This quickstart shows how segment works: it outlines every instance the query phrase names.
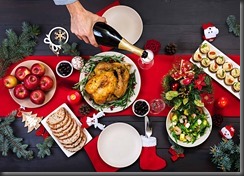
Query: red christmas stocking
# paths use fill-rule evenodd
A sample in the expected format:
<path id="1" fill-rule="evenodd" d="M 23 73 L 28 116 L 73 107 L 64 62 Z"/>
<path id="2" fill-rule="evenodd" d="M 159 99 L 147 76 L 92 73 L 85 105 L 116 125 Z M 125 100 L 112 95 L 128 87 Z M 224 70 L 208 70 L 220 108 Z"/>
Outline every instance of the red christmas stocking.
<path id="1" fill-rule="evenodd" d="M 166 162 L 165 160 L 161 158 L 157 155 L 156 150 L 157 141 L 155 137 L 150 137 L 148 138 L 144 136 L 141 136 L 142 140 L 142 144 L 143 146 L 142 151 L 140 157 L 140 168 L 143 170 L 153 170 L 151 171 L 159 170 L 165 168 L 167 163 Z"/>

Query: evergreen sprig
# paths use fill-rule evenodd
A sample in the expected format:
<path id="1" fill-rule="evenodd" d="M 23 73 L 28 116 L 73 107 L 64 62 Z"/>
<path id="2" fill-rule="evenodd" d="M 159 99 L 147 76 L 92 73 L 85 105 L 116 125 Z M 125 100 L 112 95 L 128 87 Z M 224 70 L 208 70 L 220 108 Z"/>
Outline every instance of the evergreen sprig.
<path id="1" fill-rule="evenodd" d="M 211 147 L 210 148 L 210 155 L 212 156 L 211 160 L 217 167 L 218 168 L 225 172 L 230 171 L 240 171 L 240 144 L 236 144 L 232 139 L 226 139 L 222 138 L 222 141 L 218 144 Z"/>
<path id="2" fill-rule="evenodd" d="M 37 42 L 37 37 L 40 33 L 40 31 L 39 26 L 35 25 L 32 25 L 26 22 L 22 22 L 22 33 L 18 36 L 16 32 L 15 32 L 11 29 L 7 29 L 6 32 L 6 37 L 2 42 L 0 45 L 0 77 L 2 77 L 10 64 L 17 62 L 23 58 L 30 55 L 34 52 L 34 47 L 36 46 Z"/>
<path id="3" fill-rule="evenodd" d="M 65 54 L 73 56 L 79 56 L 80 54 L 80 53 L 77 48 L 78 43 L 77 45 L 77 43 L 72 43 L 71 45 L 68 43 L 64 43 L 66 44 L 61 44 L 61 48 L 63 49 L 63 54 Z"/>
<path id="4" fill-rule="evenodd" d="M 46 138 L 43 143 L 36 144 L 36 146 L 39 150 L 37 156 L 40 158 L 45 158 L 45 156 L 50 156 L 51 154 L 51 150 L 49 149 L 53 146 L 54 142 L 53 138 L 50 136 Z"/>
<path id="5" fill-rule="evenodd" d="M 231 31 L 234 35 L 239 37 L 240 35 L 240 24 L 238 24 L 235 16 L 233 15 L 229 15 L 226 20 L 226 22 L 229 28 L 230 29 L 228 29 L 230 33 Z"/>
<path id="6" fill-rule="evenodd" d="M 12 127 L 10 126 L 13 121 L 14 123 L 16 112 L 17 111 L 13 111 L 8 117 L 4 118 L 5 119 L 0 118 L 0 151 L 2 154 L 2 156 L 7 156 L 10 149 L 11 149 L 13 153 L 15 153 L 18 158 L 23 158 L 29 160 L 33 159 L 33 151 L 29 150 L 27 150 L 28 145 L 22 143 L 23 139 L 18 137 L 14 136 Z"/>

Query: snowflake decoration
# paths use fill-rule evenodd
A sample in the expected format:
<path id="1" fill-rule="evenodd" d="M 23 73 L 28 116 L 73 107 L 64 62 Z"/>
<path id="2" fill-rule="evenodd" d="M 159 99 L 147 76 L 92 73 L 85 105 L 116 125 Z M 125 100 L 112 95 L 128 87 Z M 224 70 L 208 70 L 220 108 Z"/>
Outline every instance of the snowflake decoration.
<path id="1" fill-rule="evenodd" d="M 63 42 L 61 41 L 66 39 L 66 32 L 61 30 L 60 28 L 58 31 L 59 32 L 54 32 L 55 36 L 55 40 L 59 40 L 57 41 L 61 42 Z"/>

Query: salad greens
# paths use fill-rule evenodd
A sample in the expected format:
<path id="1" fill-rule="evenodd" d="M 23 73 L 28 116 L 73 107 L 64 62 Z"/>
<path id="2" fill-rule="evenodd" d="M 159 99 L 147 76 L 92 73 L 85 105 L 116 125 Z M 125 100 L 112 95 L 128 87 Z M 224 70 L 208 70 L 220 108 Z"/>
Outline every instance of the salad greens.
<path id="1" fill-rule="evenodd" d="M 207 114 L 203 111 L 203 108 L 199 107 L 197 107 L 195 112 L 190 112 L 186 110 L 182 111 L 178 109 L 173 109 L 170 114 L 170 124 L 171 122 L 169 129 L 176 142 L 179 140 L 180 141 L 186 143 L 193 143 L 199 138 L 205 134 L 206 130 L 206 129 L 210 127 L 210 125 L 207 118 L 208 118 Z"/>

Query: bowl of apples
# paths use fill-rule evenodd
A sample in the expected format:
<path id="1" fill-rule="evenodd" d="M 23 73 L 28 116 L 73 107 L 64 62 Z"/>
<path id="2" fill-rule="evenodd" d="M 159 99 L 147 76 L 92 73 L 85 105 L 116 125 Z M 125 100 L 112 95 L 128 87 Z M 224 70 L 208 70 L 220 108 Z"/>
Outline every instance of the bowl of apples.
<path id="1" fill-rule="evenodd" d="M 56 79 L 55 75 L 52 70 L 48 65 L 43 62 L 36 60 L 29 60 L 20 63 L 13 69 L 11 73 L 3 78 L 4 85 L 8 88 L 11 96 L 15 102 L 22 106 L 29 108 L 35 108 L 40 107 L 44 105 L 50 101 L 54 94 L 56 90 Z"/>

